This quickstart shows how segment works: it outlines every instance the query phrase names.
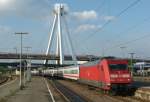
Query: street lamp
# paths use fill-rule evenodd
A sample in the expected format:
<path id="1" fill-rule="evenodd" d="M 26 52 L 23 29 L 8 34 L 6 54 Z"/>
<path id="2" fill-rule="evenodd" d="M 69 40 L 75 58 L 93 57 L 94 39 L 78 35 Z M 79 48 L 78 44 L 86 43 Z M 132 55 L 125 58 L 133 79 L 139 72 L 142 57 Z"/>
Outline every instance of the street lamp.
<path id="1" fill-rule="evenodd" d="M 29 33 L 23 32 L 17 32 L 14 34 L 19 35 L 20 35 L 21 39 L 20 37 L 20 50 L 21 48 L 20 53 L 20 81 L 19 85 L 21 90 L 22 90 L 24 86 L 22 84 L 22 70 L 21 72 L 22 68 L 22 36 L 27 34 Z"/>

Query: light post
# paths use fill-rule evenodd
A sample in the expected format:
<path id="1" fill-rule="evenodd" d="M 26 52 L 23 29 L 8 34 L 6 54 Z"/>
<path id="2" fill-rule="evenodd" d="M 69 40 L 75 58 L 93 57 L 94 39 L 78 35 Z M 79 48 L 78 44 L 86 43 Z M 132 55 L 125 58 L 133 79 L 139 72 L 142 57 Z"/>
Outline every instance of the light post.
<path id="1" fill-rule="evenodd" d="M 24 86 L 22 84 L 22 36 L 27 34 L 29 33 L 23 32 L 25 33 L 21 32 L 17 32 L 14 34 L 19 35 L 20 35 L 21 39 L 20 37 L 20 50 L 21 48 L 20 53 L 20 81 L 19 85 L 21 90 L 22 90 Z"/>

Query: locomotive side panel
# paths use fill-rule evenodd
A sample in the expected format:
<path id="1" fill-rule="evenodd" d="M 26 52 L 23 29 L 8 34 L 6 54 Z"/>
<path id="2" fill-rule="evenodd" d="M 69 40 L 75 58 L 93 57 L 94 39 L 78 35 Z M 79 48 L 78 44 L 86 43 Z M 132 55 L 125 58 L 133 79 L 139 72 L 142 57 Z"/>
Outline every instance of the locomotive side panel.
<path id="1" fill-rule="evenodd" d="M 99 72 L 97 66 L 87 67 L 82 66 L 81 68 L 80 66 L 80 71 L 79 78 L 80 76 L 79 81 L 79 82 L 89 85 L 97 87 L 100 87 L 101 86 L 99 82 Z"/>
<path id="2" fill-rule="evenodd" d="M 107 86 L 109 85 L 110 87 L 110 82 L 109 73 L 108 66 L 106 61 L 102 61 L 96 64 L 97 65 L 87 66 L 81 66 L 80 69 L 80 79 L 79 81 L 83 83 L 97 87 L 102 88 L 107 90 L 111 88 Z"/>
<path id="3" fill-rule="evenodd" d="M 84 79 L 91 80 L 99 81 L 99 72 L 97 66 L 86 67 L 82 66 L 84 67 L 80 67 L 80 79 Z"/>

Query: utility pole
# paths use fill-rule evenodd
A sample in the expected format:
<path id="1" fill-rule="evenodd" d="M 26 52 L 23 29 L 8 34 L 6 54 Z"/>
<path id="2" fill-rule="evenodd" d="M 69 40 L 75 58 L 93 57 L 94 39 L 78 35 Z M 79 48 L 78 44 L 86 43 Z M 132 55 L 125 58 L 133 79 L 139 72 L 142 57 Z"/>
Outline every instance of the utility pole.
<path id="1" fill-rule="evenodd" d="M 20 53 L 20 81 L 19 85 L 21 90 L 25 87 L 24 86 L 22 83 L 22 36 L 28 34 L 27 32 L 17 32 L 14 34 L 19 35 L 20 35 L 20 50 L 21 48 Z"/>
<path id="2" fill-rule="evenodd" d="M 129 53 L 131 57 L 131 70 L 130 68 L 131 72 L 132 77 L 133 75 L 133 58 L 135 53 Z"/>

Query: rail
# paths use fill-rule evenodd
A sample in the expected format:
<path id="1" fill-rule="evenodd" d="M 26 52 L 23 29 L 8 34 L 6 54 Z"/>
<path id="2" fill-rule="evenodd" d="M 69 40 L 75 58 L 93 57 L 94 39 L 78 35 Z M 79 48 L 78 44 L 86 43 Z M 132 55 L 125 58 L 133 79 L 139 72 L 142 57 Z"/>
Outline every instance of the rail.
<path id="1" fill-rule="evenodd" d="M 54 87 L 64 98 L 67 102 L 88 102 L 88 100 L 81 96 L 76 93 L 68 88 L 62 84 L 55 80 L 53 80 L 52 83 Z"/>
<path id="2" fill-rule="evenodd" d="M 114 96 L 112 95 L 102 93 L 98 93 L 100 95 L 98 96 L 102 98 L 102 100 L 114 102 L 144 102 L 142 101 L 147 102 L 149 102 L 141 99 L 137 99 L 139 98 L 135 97 L 133 91 L 134 93 L 134 89 L 130 89 L 132 90 L 128 90 L 130 94 L 126 93 L 128 94 L 118 94 Z M 58 83 L 58 88 L 59 86 L 62 87 L 63 86 L 68 88 L 69 89 L 73 90 L 75 89 L 71 89 L 74 87 L 66 86 L 65 84 L 65 86 L 58 82 L 58 81 L 54 81 L 54 83 L 56 86 L 57 87 L 56 83 L 57 84 Z M 82 97 L 86 100 L 83 102 L 96 102 L 94 101 L 90 98 L 88 97 L 90 96 L 84 96 Z M 65 95 L 63 92 L 65 90 L 63 89 L 62 88 L 63 91 L 59 90 L 64 94 L 63 95 L 67 96 L 71 98 L 71 97 L 73 95 L 69 94 L 71 95 L 70 97 L 69 95 Z M 95 90 L 92 89 L 92 90 L 94 94 L 98 92 L 96 91 L 99 90 L 95 88 Z M 87 85 L 81 84 L 76 85 L 78 86 L 85 87 L 86 88 L 85 86 Z M 73 83 L 72 82 L 72 81 L 67 80 L 67 82 Z M 75 101 L 69 101 L 71 100 L 67 101 L 68 102 L 77 102 Z M 87 87 L 87 90 L 88 90 L 89 87 Z M 74 83 L 72 84 L 76 84 L 78 83 Z M 76 101 L 79 102 L 81 101 Z M 100 92 L 100 90 L 98 91 Z"/>
<path id="3" fill-rule="evenodd" d="M 49 87 L 48 83 L 44 77 L 44 79 L 45 83 L 48 89 L 48 91 L 51 97 L 52 101 L 53 102 L 55 102 L 55 100 L 51 91 Z"/>

